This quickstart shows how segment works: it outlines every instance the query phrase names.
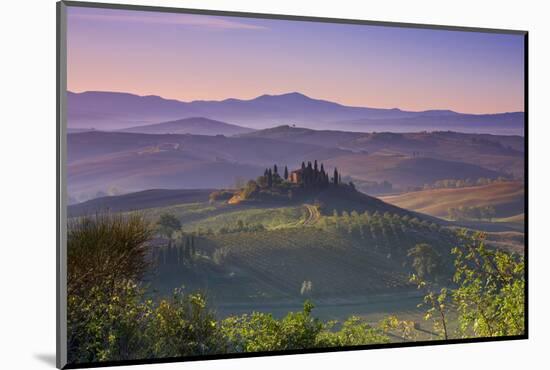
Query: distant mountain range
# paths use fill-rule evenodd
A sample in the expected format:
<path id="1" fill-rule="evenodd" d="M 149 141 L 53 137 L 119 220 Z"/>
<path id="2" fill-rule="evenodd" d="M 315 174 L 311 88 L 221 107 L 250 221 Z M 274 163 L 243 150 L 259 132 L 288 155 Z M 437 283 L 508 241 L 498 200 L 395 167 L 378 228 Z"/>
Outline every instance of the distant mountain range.
<path id="1" fill-rule="evenodd" d="M 419 112 L 404 111 L 399 109 L 384 109 L 347 106 L 324 100 L 314 99 L 297 92 L 278 95 L 262 95 L 251 100 L 229 99 L 218 101 L 198 101 L 186 102 L 165 99 L 158 96 L 141 96 L 125 93 L 92 91 L 80 93 L 67 92 L 68 125 L 71 129 L 86 128 L 111 131 L 131 128 L 135 131 L 137 127 L 198 117 L 202 117 L 224 123 L 219 130 L 226 130 L 230 124 L 252 129 L 261 129 L 286 124 L 318 129 L 367 132 L 376 131 L 403 132 L 445 130 L 466 132 L 523 135 L 524 112 L 473 115 L 459 113 L 448 110 L 431 110 Z M 194 130 L 201 125 L 194 125 Z"/>

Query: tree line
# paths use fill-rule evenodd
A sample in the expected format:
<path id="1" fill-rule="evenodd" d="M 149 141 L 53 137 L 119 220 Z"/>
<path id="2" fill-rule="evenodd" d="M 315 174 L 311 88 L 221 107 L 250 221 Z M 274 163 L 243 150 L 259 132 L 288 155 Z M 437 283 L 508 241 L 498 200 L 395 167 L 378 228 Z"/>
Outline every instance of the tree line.
<path id="1" fill-rule="evenodd" d="M 475 219 L 480 221 L 485 220 L 491 221 L 496 215 L 496 209 L 492 206 L 488 205 L 486 206 L 466 206 L 452 207 L 448 209 L 448 215 L 450 219 L 460 221 L 471 220 Z"/>
<path id="2" fill-rule="evenodd" d="M 479 177 L 481 178 L 473 179 L 469 178 L 465 179 L 443 179 L 435 181 L 433 184 L 425 184 L 423 189 L 434 189 L 459 188 L 488 185 L 495 183 L 500 183 L 513 180 L 513 178 L 508 178 L 500 176 L 496 178 Z"/>

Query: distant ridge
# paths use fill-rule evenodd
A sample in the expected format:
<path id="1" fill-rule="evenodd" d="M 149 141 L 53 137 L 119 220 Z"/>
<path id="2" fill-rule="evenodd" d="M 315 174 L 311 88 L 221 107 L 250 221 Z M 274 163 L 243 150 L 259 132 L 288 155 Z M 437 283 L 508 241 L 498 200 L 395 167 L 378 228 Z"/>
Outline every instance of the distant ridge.
<path id="1" fill-rule="evenodd" d="M 524 112 L 481 115 L 459 113 L 444 109 L 415 112 L 401 110 L 396 108 L 388 109 L 348 106 L 325 100 L 311 98 L 298 92 L 275 95 L 264 94 L 255 98 L 246 100 L 231 98 L 220 101 L 199 101 L 185 102 L 167 99 L 157 96 L 141 96 L 127 93 L 93 91 L 80 93 L 68 92 L 68 120 L 70 128 L 94 128 L 100 130 L 119 130 L 127 128 L 195 117 L 204 117 L 209 119 L 257 129 L 267 128 L 284 124 L 293 124 L 316 129 L 332 129 L 350 131 L 392 131 L 447 130 L 473 132 L 519 134 L 523 134 Z"/>
<path id="2" fill-rule="evenodd" d="M 135 133 L 158 134 L 183 134 L 206 135 L 222 135 L 229 136 L 249 133 L 255 131 L 252 129 L 202 117 L 192 117 L 171 121 L 148 125 L 132 127 L 121 130 L 121 131 Z"/>

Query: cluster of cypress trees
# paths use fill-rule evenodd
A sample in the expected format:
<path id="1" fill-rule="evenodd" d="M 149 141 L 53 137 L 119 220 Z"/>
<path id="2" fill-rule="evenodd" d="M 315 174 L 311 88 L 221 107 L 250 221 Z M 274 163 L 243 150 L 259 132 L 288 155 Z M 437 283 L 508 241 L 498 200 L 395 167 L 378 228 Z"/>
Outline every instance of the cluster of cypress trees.
<path id="1" fill-rule="evenodd" d="M 264 172 L 264 177 L 266 180 L 267 185 L 270 189 L 273 185 L 273 181 L 275 177 L 279 177 L 277 165 L 274 165 L 273 171 L 271 168 L 266 168 Z"/>
<path id="2" fill-rule="evenodd" d="M 331 178 L 321 162 L 320 168 L 316 159 L 313 164 L 309 160 L 306 165 L 303 161 L 301 167 L 301 179 L 300 184 L 306 187 L 328 187 L 330 183 L 337 185 L 341 183 L 341 176 L 336 167 Z M 277 165 L 274 165 L 273 168 L 266 168 L 264 172 L 264 177 L 266 181 L 267 187 L 272 188 L 275 181 L 276 182 L 282 178 L 279 174 Z M 289 172 L 287 166 L 285 166 L 283 177 L 285 181 L 289 181 Z"/>
<path id="3" fill-rule="evenodd" d="M 185 264 L 185 262 L 192 262 L 193 258 L 196 254 L 195 237 L 191 235 L 177 241 L 174 245 L 163 248 L 158 248 L 153 258 L 158 262 L 163 265 L 170 264 L 174 264 L 178 265 Z"/>
<path id="4" fill-rule="evenodd" d="M 337 185 L 341 182 L 341 176 L 336 167 L 333 173 L 333 177 L 329 178 L 328 172 L 324 170 L 324 166 L 322 162 L 319 169 L 317 160 L 315 160 L 313 164 L 308 161 L 307 165 L 302 161 L 301 168 L 302 175 L 301 179 L 301 183 L 306 187 L 310 187 L 314 186 L 321 187 L 328 187 L 330 183 Z"/>

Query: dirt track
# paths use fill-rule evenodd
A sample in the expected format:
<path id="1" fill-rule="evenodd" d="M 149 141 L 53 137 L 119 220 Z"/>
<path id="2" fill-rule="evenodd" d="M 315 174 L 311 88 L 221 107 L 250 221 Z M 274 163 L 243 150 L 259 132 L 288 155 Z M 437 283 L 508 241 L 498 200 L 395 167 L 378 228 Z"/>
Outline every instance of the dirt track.
<path id="1" fill-rule="evenodd" d="M 303 222 L 303 225 L 310 225 L 314 224 L 318 221 L 320 217 L 320 213 L 318 209 L 314 206 L 309 204 L 304 204 L 304 206 L 307 210 L 308 214 L 306 218 Z"/>

